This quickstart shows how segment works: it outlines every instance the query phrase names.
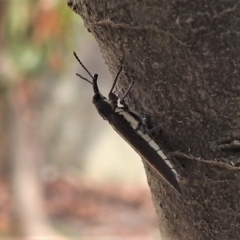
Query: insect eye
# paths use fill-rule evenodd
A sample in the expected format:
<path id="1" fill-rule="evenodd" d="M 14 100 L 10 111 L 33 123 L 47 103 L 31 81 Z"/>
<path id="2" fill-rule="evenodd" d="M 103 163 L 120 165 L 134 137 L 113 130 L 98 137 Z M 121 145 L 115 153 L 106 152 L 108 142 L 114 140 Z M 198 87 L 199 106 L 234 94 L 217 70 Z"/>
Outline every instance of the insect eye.
<path id="1" fill-rule="evenodd" d="M 116 102 L 118 100 L 118 96 L 114 93 L 112 91 L 109 95 L 109 99 L 114 102 Z"/>
<path id="2" fill-rule="evenodd" d="M 93 100 L 92 101 L 94 104 L 101 100 L 102 98 L 100 94 L 96 94 L 93 96 Z"/>
<path id="3" fill-rule="evenodd" d="M 100 94 L 95 94 L 93 97 L 94 100 L 99 100 L 100 98 Z"/>

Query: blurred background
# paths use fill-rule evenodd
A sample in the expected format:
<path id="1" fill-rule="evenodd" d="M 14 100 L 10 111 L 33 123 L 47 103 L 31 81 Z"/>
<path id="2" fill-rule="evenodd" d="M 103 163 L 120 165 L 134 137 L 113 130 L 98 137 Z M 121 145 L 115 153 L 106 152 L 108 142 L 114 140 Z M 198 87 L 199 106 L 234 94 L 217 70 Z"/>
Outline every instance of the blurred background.
<path id="1" fill-rule="evenodd" d="M 72 52 L 76 51 L 84 64 L 92 74 L 99 73 L 99 86 L 104 95 L 107 95 L 112 83 L 112 78 L 103 60 L 98 46 L 91 34 L 87 32 L 80 17 L 68 8 L 66 0 L 0 0 L 0 45 L 1 49 L 0 60 L 0 143 L 0 239 L 45 239 L 49 240 L 66 239 L 159 239 L 157 222 L 141 159 L 114 131 L 98 114 L 92 103 L 92 86 L 75 75 L 76 71 L 87 77 L 87 75 L 74 58 Z"/>

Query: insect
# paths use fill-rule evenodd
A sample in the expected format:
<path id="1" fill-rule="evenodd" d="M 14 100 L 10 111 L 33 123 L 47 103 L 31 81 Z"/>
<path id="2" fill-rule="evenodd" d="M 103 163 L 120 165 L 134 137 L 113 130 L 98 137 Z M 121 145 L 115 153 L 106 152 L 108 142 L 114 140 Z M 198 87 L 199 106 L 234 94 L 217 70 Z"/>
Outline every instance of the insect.
<path id="1" fill-rule="evenodd" d="M 74 53 L 75 57 L 79 63 L 92 79 L 91 81 L 77 73 L 76 75 L 89 83 L 93 86 L 94 95 L 92 101 L 96 108 L 98 112 L 103 118 L 103 119 L 108 121 L 113 128 L 125 141 L 129 143 L 132 147 L 158 174 L 178 192 L 181 193 L 181 189 L 178 181 L 178 177 L 177 173 L 168 159 L 159 146 L 152 138 L 148 133 L 147 124 L 135 113 L 129 110 L 128 106 L 124 103 L 124 99 L 127 95 L 133 86 L 134 82 L 131 84 L 121 99 L 113 92 L 120 74 L 122 70 L 123 66 L 121 66 L 115 78 L 107 99 L 100 92 L 97 84 L 98 76 L 97 74 L 92 75 L 83 64 L 80 60 L 75 52 Z M 122 106 L 123 107 L 118 106 L 118 101 Z"/>

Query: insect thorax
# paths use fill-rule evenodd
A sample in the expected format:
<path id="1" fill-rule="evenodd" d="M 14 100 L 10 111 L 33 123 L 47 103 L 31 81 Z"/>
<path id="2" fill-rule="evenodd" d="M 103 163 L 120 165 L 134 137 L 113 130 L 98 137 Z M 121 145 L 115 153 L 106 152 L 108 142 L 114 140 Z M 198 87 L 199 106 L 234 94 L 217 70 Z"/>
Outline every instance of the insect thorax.
<path id="1" fill-rule="evenodd" d="M 99 113 L 106 121 L 109 117 L 109 116 L 115 112 L 115 109 L 113 107 L 106 98 L 101 98 L 97 101 L 93 102 Z"/>

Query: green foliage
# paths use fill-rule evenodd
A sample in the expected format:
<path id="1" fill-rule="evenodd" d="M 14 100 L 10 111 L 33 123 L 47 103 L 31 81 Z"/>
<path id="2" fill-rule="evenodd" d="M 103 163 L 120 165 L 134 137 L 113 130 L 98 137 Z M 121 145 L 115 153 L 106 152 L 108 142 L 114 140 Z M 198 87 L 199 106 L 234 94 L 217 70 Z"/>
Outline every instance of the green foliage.
<path id="1" fill-rule="evenodd" d="M 4 48 L 4 53 L 10 61 L 6 61 L 9 65 L 7 69 L 11 69 L 15 74 L 11 74 L 4 78 L 10 78 L 14 76 L 20 76 L 12 82 L 27 79 L 37 79 L 41 74 L 50 69 L 56 73 L 60 73 L 64 70 L 68 56 L 74 48 L 74 22 L 77 18 L 79 20 L 68 7 L 66 1 L 58 0 L 9 0 L 7 5 L 6 14 L 4 21 L 4 32 L 6 48 Z M 6 71 L 5 75 L 8 75 L 9 71 Z"/>

